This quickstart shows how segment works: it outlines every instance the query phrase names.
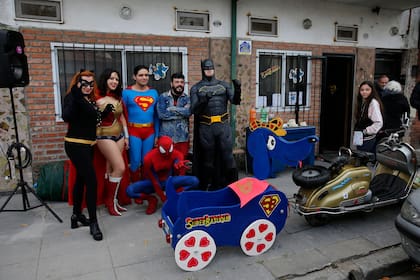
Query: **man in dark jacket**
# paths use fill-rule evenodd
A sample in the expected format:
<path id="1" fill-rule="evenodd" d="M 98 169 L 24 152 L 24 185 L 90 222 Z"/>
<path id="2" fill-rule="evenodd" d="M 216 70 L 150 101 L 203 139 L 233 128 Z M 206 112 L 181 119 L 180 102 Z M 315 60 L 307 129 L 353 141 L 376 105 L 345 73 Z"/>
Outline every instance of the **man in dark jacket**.
<path id="1" fill-rule="evenodd" d="M 381 100 L 384 94 L 384 88 L 389 81 L 389 77 L 386 75 L 382 75 L 378 77 L 378 78 L 375 82 L 375 88 L 377 92 L 381 98 Z"/>
<path id="2" fill-rule="evenodd" d="M 409 117 L 410 113 L 410 106 L 407 99 L 404 95 L 402 91 L 402 87 L 400 83 L 392 80 L 385 85 L 383 92 L 382 101 L 384 108 L 384 122 L 383 126 L 381 130 L 382 137 L 386 137 L 389 132 L 394 132 L 402 127 L 402 119 L 405 117 Z M 388 133 L 385 132 L 388 131 Z"/>

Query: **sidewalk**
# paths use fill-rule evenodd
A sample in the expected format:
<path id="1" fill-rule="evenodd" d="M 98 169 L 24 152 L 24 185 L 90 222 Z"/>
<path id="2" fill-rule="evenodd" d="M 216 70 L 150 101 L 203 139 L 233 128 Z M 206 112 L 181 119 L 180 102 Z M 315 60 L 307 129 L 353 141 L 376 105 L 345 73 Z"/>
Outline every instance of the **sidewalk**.
<path id="1" fill-rule="evenodd" d="M 152 215 L 145 215 L 145 206 L 132 204 L 122 217 L 109 216 L 106 210 L 101 206 L 98 211 L 100 226 L 104 234 L 104 241 L 95 242 L 90 235 L 88 227 L 70 230 L 71 207 L 63 202 L 46 202 L 64 220 L 61 224 L 44 206 L 24 212 L 0 212 L 0 279 L 33 280 L 57 279 L 64 280 L 83 280 L 182 279 L 346 279 L 351 270 L 359 271 L 365 278 L 359 279 L 375 279 L 405 268 L 408 264 L 408 257 L 401 249 L 399 236 L 394 224 L 394 219 L 399 211 L 399 205 L 382 208 L 369 213 L 360 213 L 334 218 L 329 224 L 322 227 L 310 227 L 303 218 L 291 210 L 285 226 L 278 235 L 272 248 L 264 254 L 254 257 L 246 256 L 239 247 L 218 247 L 215 258 L 206 268 L 197 272 L 185 272 L 178 268 L 174 259 L 174 250 L 165 241 L 163 234 L 157 224 L 160 217 L 160 210 Z M 297 189 L 291 178 L 291 170 L 285 170 L 275 178 L 266 180 L 281 190 L 290 198 Z M 17 193 L 7 205 L 5 209 L 22 209 L 21 195 Z M 39 204 L 36 198 L 28 193 L 32 205 Z M 0 200 L 0 207 L 7 197 L 3 196 Z"/>

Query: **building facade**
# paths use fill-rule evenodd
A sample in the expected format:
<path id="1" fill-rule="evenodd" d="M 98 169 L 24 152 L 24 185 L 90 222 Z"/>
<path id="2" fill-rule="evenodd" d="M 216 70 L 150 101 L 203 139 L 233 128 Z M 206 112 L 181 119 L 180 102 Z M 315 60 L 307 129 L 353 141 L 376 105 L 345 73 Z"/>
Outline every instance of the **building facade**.
<path id="1" fill-rule="evenodd" d="M 187 89 L 201 79 L 200 60 L 210 57 L 215 61 L 217 78 L 226 81 L 236 78 L 242 81 L 242 104 L 231 109 L 236 147 L 245 147 L 248 113 L 251 107 L 268 110 L 270 116 L 280 116 L 286 123 L 290 118 L 314 126 L 320 138 L 318 151 L 333 150 L 340 146 L 350 144 L 353 122 L 353 108 L 356 98 L 358 85 L 364 80 L 374 80 L 379 74 L 387 74 L 404 85 L 405 94 L 409 96 L 414 85 L 417 66 L 419 62 L 419 33 L 420 1 L 409 1 L 395 8 L 392 1 L 384 1 L 385 7 L 368 6 L 375 1 L 362 1 L 358 4 L 349 4 L 345 1 L 311 0 L 244 0 L 236 1 L 214 0 L 210 4 L 206 1 L 186 0 L 126 1 L 74 0 L 33 1 L 1 0 L 0 27 L 20 31 L 25 39 L 31 83 L 24 88 L 14 89 L 19 105 L 19 129 L 32 151 L 34 166 L 47 162 L 66 159 L 63 146 L 63 137 L 67 128 L 61 117 L 61 103 L 72 75 L 81 69 L 91 69 L 99 74 L 105 67 L 117 68 L 122 74 L 125 86 L 131 84 L 133 67 L 138 64 L 150 66 L 151 84 L 161 92 L 168 89 L 171 73 L 182 71 L 186 77 Z M 13 140 L 8 89 L 0 89 L 2 101 L 0 106 L 1 138 L 2 150 L 7 150 L 8 144 Z M 413 125 L 409 139 L 415 146 L 419 144 L 418 126 L 413 109 Z M 6 169 L 7 161 L 0 161 L 0 172 Z"/>

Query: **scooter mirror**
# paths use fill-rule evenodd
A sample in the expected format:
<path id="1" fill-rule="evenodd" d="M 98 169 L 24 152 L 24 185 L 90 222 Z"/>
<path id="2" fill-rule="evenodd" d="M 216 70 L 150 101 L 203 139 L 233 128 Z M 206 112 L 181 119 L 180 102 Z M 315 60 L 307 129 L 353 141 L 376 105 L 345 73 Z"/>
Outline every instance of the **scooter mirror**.
<path id="1" fill-rule="evenodd" d="M 352 153 L 351 149 L 346 147 L 340 147 L 338 153 L 339 156 L 346 155 L 350 156 L 351 158 Z"/>

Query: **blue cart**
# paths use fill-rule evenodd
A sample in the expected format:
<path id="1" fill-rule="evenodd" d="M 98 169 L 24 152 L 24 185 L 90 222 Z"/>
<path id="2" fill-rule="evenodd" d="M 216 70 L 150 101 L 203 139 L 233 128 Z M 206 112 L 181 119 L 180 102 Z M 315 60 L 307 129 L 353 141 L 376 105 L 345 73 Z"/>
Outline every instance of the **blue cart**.
<path id="1" fill-rule="evenodd" d="M 174 191 L 180 186 L 174 186 L 171 178 L 169 178 L 166 187 L 167 200 L 162 208 L 162 217 L 159 221 L 159 225 L 163 230 L 167 241 L 175 249 L 175 261 L 180 268 L 186 271 L 197 271 L 207 266 L 215 256 L 217 246 L 240 246 L 245 255 L 254 256 L 259 255 L 271 248 L 275 241 L 276 235 L 283 229 L 288 213 L 288 201 L 284 193 L 278 190 L 273 186 L 264 181 L 248 177 L 240 180 L 220 190 L 209 192 L 192 190 L 180 192 Z"/>

